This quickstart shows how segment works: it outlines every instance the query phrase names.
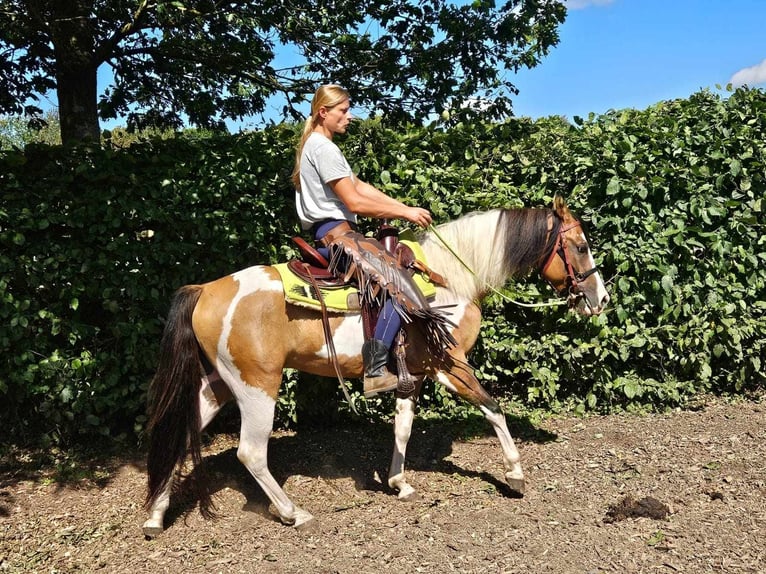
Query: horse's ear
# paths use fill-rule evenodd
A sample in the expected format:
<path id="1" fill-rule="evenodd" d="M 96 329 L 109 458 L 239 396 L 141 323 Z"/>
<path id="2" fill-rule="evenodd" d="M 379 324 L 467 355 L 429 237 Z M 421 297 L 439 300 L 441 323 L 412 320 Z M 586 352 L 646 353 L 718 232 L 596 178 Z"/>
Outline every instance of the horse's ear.
<path id="1" fill-rule="evenodd" d="M 553 202 L 553 209 L 562 221 L 568 221 L 573 219 L 564 199 L 560 194 L 555 194 Z"/>

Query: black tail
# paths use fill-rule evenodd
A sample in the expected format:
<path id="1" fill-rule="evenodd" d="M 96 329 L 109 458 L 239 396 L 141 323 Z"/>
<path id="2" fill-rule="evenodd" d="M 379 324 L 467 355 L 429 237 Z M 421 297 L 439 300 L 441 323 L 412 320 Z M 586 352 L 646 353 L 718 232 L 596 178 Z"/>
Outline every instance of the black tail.
<path id="1" fill-rule="evenodd" d="M 192 314 L 202 292 L 201 286 L 192 285 L 183 287 L 177 291 L 173 299 L 161 341 L 158 369 L 150 385 L 148 397 L 148 423 L 147 430 L 150 436 L 147 464 L 148 486 L 145 506 L 150 507 L 165 489 L 172 478 L 176 467 L 184 462 L 189 451 L 196 470 L 201 462 L 201 422 L 198 398 L 203 373 L 198 343 L 192 328 Z M 194 483 L 197 489 L 201 508 L 205 513 L 212 505 L 210 493 L 204 480 L 200 477 Z"/>

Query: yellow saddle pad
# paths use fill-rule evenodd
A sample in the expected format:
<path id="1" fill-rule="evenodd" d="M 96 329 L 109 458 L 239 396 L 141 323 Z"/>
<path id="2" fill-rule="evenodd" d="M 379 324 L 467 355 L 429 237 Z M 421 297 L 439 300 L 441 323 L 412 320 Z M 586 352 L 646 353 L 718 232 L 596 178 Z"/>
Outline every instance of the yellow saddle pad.
<path id="1" fill-rule="evenodd" d="M 291 272 L 285 262 L 273 266 L 279 273 L 284 286 L 285 298 L 288 303 L 294 304 L 319 310 L 322 306 L 317 298 L 312 285 Z M 329 288 L 320 288 L 321 293 L 327 308 L 337 312 L 358 312 L 360 308 L 359 302 L 358 291 L 353 284 L 341 287 Z M 427 299 L 434 297 L 436 292 L 436 286 L 422 273 L 416 272 L 413 278 L 417 286 Z M 426 263 L 421 246 L 413 240 L 399 240 L 412 249 L 417 260 Z"/>

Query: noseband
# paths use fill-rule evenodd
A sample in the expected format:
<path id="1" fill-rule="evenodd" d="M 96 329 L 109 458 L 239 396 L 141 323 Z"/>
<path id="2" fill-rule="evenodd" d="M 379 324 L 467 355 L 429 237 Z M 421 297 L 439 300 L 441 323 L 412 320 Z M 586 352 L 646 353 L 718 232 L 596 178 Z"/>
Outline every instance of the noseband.
<path id="1" fill-rule="evenodd" d="M 564 240 L 564 234 L 570 230 L 581 226 L 580 221 L 576 221 L 560 228 L 551 252 L 541 270 L 543 275 L 557 254 L 563 261 L 567 275 L 566 283 L 563 289 L 557 291 L 560 296 L 566 296 L 569 307 L 573 307 L 579 299 L 586 295 L 580 290 L 580 284 L 599 270 L 596 266 L 584 272 L 580 272 L 574 269 L 569 257 L 567 246 Z"/>

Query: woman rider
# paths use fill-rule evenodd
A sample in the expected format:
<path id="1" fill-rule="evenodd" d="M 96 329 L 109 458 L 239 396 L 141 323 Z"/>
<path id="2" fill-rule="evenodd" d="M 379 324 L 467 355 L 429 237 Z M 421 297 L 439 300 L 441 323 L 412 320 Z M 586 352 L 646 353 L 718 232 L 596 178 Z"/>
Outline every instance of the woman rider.
<path id="1" fill-rule="evenodd" d="M 432 222 L 430 211 L 419 207 L 411 207 L 389 196 L 356 176 L 333 139 L 336 134 L 344 134 L 352 118 L 348 91 L 337 85 L 329 84 L 319 87 L 312 100 L 311 115 L 307 118 L 301 139 L 296 151 L 296 164 L 292 176 L 296 191 L 296 208 L 303 229 L 311 232 L 318 243 L 325 246 L 323 255 L 328 256 L 327 246 L 340 235 L 356 230 L 357 215 L 382 219 L 403 219 L 425 228 Z M 365 342 L 362 351 L 364 366 L 364 387 L 366 396 L 395 389 L 398 377 L 387 370 L 388 353 L 402 322 L 391 297 L 387 297 L 380 312 L 373 339 Z"/>

